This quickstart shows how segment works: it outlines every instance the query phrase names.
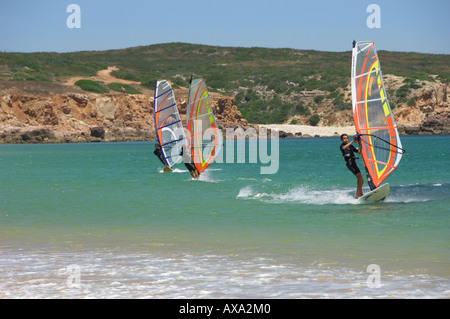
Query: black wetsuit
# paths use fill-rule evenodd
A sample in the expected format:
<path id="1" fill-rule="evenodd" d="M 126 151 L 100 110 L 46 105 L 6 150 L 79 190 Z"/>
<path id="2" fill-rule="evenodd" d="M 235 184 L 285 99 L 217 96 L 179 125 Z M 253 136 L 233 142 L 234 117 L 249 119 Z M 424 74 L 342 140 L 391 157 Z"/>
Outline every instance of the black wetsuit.
<path id="1" fill-rule="evenodd" d="M 184 163 L 186 168 L 191 172 L 193 171 L 195 172 L 197 170 L 194 164 L 192 163 Z"/>
<path id="2" fill-rule="evenodd" d="M 194 163 L 191 162 L 191 158 L 187 152 L 185 154 L 184 151 L 184 146 L 181 151 L 180 156 L 182 156 L 185 166 L 190 172 L 194 172 L 198 170 L 196 168 L 194 164 Z"/>
<path id="3" fill-rule="evenodd" d="M 164 160 L 163 153 L 162 155 L 162 150 L 160 149 L 155 149 L 153 153 L 155 154 L 164 165 L 166 165 L 165 161 Z"/>
<path id="4" fill-rule="evenodd" d="M 354 152 L 358 153 L 358 150 L 352 145 L 351 145 L 344 150 L 343 147 L 347 144 L 342 143 L 340 147 L 343 156 L 346 163 L 347 168 L 355 175 L 361 172 L 356 164 Z"/>

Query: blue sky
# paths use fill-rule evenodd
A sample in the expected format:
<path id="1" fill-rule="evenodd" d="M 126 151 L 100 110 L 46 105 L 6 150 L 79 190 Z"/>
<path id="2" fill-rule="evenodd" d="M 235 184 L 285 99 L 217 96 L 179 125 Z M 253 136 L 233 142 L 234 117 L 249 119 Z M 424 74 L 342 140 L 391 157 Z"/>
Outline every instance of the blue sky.
<path id="1" fill-rule="evenodd" d="M 183 42 L 212 45 L 229 46 L 310 49 L 326 51 L 349 51 L 353 39 L 374 41 L 379 50 L 450 54 L 450 0 L 429 0 L 425 1 L 409 0 L 269 0 L 208 0 L 198 1 L 176 0 L 145 1 L 127 0 L 48 0 L 34 1 L 16 0 L 12 1 L 2 0 L 0 4 L 0 51 L 11 52 L 28 52 L 47 51 L 62 52 L 119 49 L 136 46 L 172 42 Z M 76 4 L 80 7 L 81 28 L 68 28 L 66 21 L 70 14 L 66 10 L 70 4 Z M 377 4 L 380 9 L 380 28 L 369 28 L 366 21 L 373 12 L 366 11 L 369 4 Z"/>

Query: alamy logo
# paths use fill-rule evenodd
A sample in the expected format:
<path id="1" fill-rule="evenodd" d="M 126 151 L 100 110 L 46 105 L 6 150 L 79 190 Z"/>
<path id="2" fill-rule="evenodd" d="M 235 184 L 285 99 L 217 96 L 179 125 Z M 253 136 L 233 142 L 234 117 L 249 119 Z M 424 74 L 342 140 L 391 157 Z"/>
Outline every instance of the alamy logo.
<path id="1" fill-rule="evenodd" d="M 69 29 L 77 28 L 81 28 L 81 10 L 79 5 L 75 4 L 71 4 L 67 7 L 66 12 L 68 13 L 72 13 L 67 17 L 66 24 Z"/>
<path id="2" fill-rule="evenodd" d="M 80 280 L 81 278 L 81 270 L 79 265 L 73 264 L 68 266 L 67 267 L 66 272 L 67 270 L 68 276 L 66 282 L 68 288 L 80 288 L 81 286 Z"/>
<path id="3" fill-rule="evenodd" d="M 381 10 L 379 5 L 375 4 L 371 4 L 367 7 L 366 12 L 371 13 L 368 17 L 366 21 L 367 27 L 371 29 L 376 28 L 381 28 Z"/>
<path id="4" fill-rule="evenodd" d="M 247 158 L 246 153 L 246 144 L 248 144 L 248 159 L 249 163 L 260 163 L 265 165 L 260 166 L 260 174 L 276 174 L 279 168 L 279 132 L 271 129 L 270 138 L 266 128 L 260 128 L 259 133 L 253 128 L 247 128 L 247 130 L 227 128 L 226 131 L 226 150 L 225 163 L 234 163 L 235 156 L 234 151 L 235 147 L 234 146 L 236 140 L 236 163 L 245 163 Z M 223 151 L 221 156 L 216 157 L 216 162 L 223 163 Z M 246 143 L 246 138 L 248 138 L 248 143 Z M 269 143 L 271 147 L 267 147 Z"/>
<path id="5" fill-rule="evenodd" d="M 375 264 L 372 264 L 367 267 L 367 273 L 371 273 L 368 277 L 366 281 L 367 286 L 370 288 L 380 288 L 381 286 L 381 270 L 379 265 Z"/>
<path id="6" fill-rule="evenodd" d="M 166 130 L 171 132 L 173 141 L 183 139 L 183 131 L 186 138 L 186 144 L 185 148 L 189 153 L 192 147 L 202 151 L 195 152 L 198 160 L 205 162 L 214 156 L 214 162 L 230 164 L 237 163 L 260 163 L 260 174 L 276 174 L 279 168 L 279 132 L 276 130 L 269 131 L 265 128 L 260 128 L 259 131 L 251 127 L 246 129 L 240 128 L 225 128 L 225 140 L 220 132 L 216 133 L 216 129 L 207 128 L 204 132 L 202 128 L 203 124 L 202 120 L 196 120 L 192 126 L 195 127 L 195 132 L 189 133 L 185 127 L 182 132 L 176 132 L 176 127 L 172 132 L 168 127 Z M 178 148 L 172 147 L 168 155 L 173 158 L 180 156 Z M 185 163 L 191 161 L 190 156 L 182 156 Z M 222 145 L 226 146 L 224 152 Z M 248 145 L 248 154 L 246 150 Z"/>

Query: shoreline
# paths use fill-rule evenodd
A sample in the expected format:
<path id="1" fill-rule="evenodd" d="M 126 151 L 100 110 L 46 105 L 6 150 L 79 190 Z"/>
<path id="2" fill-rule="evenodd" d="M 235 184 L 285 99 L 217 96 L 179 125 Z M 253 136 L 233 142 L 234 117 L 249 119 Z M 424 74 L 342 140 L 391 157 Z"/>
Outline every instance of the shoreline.
<path id="1" fill-rule="evenodd" d="M 301 125 L 279 124 L 258 124 L 258 127 L 278 131 L 281 138 L 298 137 L 328 137 L 339 136 L 342 134 L 355 135 L 356 133 L 354 126 L 347 126 L 339 127 L 335 126 L 325 127 L 313 126 Z"/>
<path id="2" fill-rule="evenodd" d="M 154 130 L 150 131 L 130 128 L 122 128 L 122 130 L 110 130 L 99 127 L 86 127 L 82 130 L 66 130 L 62 128 L 56 129 L 51 126 L 41 126 L 13 127 L 0 125 L 0 145 L 15 144 L 56 144 L 79 143 L 99 143 L 122 142 L 152 142 L 156 141 L 156 136 Z M 227 136 L 226 128 L 222 129 L 223 140 L 235 139 L 240 140 L 261 138 L 260 133 L 270 138 L 270 131 L 278 131 L 278 138 L 282 139 L 291 138 L 339 137 L 343 133 L 352 136 L 356 134 L 355 126 L 328 126 L 326 127 L 316 126 L 281 124 L 250 124 L 249 128 L 238 127 L 233 129 L 232 135 Z M 402 135 L 446 135 L 444 134 L 410 134 L 403 132 L 398 132 Z"/>
<path id="3" fill-rule="evenodd" d="M 154 130 L 144 130 L 129 128 L 125 128 L 112 130 L 102 127 L 90 127 L 86 125 L 83 127 L 73 128 L 69 130 L 63 127 L 41 126 L 12 127 L 0 125 L 0 144 L 38 144 L 61 143 L 122 142 L 156 141 L 156 136 Z M 223 140 L 236 139 L 254 139 L 261 138 L 263 135 L 270 139 L 270 131 L 278 131 L 278 138 L 303 138 L 326 137 L 338 137 L 342 134 L 345 133 L 351 136 L 356 134 L 354 126 L 336 127 L 322 127 L 302 125 L 262 124 L 252 124 L 247 128 L 238 127 L 232 129 L 231 135 L 226 133 L 229 128 L 222 129 Z"/>

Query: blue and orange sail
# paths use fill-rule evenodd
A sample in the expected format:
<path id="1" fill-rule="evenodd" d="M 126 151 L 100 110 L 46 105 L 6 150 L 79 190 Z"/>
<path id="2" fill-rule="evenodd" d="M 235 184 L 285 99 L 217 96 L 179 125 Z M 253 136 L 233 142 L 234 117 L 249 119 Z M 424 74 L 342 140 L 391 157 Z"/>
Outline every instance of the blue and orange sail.
<path id="1" fill-rule="evenodd" d="M 182 123 L 179 114 L 173 90 L 169 83 L 164 80 L 162 81 L 157 81 L 155 85 L 154 100 L 154 114 L 155 130 L 158 142 L 161 146 L 163 155 L 166 165 L 170 168 L 174 165 L 182 160 L 181 152 L 185 142 L 185 135 Z"/>

